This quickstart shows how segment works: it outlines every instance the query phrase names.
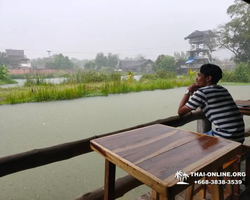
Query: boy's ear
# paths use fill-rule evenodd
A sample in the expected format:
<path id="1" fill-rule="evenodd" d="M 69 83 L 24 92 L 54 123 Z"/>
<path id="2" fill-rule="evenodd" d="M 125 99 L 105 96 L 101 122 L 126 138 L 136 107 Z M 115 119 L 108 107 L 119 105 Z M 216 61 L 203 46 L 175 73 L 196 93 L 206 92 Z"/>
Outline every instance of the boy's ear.
<path id="1" fill-rule="evenodd" d="M 211 82 L 212 77 L 211 76 L 207 76 L 206 79 L 207 82 Z"/>

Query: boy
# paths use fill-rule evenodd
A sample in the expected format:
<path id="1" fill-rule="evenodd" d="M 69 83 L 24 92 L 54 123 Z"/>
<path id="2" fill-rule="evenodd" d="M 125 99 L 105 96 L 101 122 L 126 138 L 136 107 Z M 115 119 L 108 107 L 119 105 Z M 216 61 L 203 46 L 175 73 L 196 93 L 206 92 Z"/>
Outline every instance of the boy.
<path id="1" fill-rule="evenodd" d="M 218 81 L 222 78 L 222 70 L 217 65 L 211 64 L 205 64 L 201 66 L 200 71 L 196 79 L 196 83 L 190 85 L 184 95 L 180 103 L 178 111 L 178 115 L 183 115 L 196 109 L 200 107 L 209 121 L 215 125 L 215 130 L 212 130 L 204 134 L 211 135 L 217 137 L 221 137 L 243 143 L 244 141 L 244 123 L 243 118 L 238 108 L 230 94 L 224 87 L 217 85 Z M 193 95 L 190 99 L 188 98 Z"/>

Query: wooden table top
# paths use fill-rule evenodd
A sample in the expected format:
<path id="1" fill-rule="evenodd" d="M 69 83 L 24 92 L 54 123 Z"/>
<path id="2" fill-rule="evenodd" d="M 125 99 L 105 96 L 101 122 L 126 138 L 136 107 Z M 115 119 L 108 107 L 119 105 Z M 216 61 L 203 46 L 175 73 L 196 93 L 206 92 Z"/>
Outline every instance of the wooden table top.
<path id="1" fill-rule="evenodd" d="M 249 115 L 250 117 L 250 100 L 236 100 L 235 102 L 238 107 L 240 111 L 243 115 Z"/>
<path id="2" fill-rule="evenodd" d="M 167 196 L 168 188 L 174 186 L 178 181 L 174 176 L 178 169 L 188 174 L 191 172 L 209 172 L 221 166 L 230 159 L 240 153 L 241 149 L 241 145 L 240 143 L 205 135 L 204 134 L 194 133 L 180 129 L 158 124 L 142 128 L 129 131 L 118 134 L 92 140 L 91 143 L 91 148 L 102 155 L 108 160 L 121 168 L 142 182 L 161 194 Z"/>

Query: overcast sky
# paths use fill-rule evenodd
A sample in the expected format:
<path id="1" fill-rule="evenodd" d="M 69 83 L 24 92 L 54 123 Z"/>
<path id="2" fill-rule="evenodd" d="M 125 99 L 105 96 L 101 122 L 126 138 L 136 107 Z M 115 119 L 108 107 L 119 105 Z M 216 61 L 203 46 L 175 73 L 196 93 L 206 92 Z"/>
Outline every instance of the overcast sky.
<path id="1" fill-rule="evenodd" d="M 215 29 L 218 25 L 230 21 L 226 11 L 229 5 L 233 4 L 233 0 L 144 0 L 0 0 L 0 51 L 5 51 L 6 48 L 11 49 L 23 49 L 28 58 L 45 57 L 48 55 L 46 50 L 52 50 L 51 54 L 56 54 L 61 53 L 70 57 L 74 57 L 80 59 L 94 59 L 98 52 L 119 54 L 120 58 L 129 57 L 136 57 L 139 53 L 149 59 L 155 60 L 159 54 L 173 55 L 175 51 L 185 51 L 189 50 L 189 43 L 183 38 L 196 30 L 201 30 Z M 223 59 L 229 58 L 231 54 L 225 51 L 221 51 L 213 54 Z"/>

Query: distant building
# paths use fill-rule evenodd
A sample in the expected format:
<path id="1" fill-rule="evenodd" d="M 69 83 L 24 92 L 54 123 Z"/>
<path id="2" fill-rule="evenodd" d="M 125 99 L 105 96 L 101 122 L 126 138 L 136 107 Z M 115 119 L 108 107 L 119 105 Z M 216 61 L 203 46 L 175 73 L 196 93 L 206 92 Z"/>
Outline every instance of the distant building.
<path id="1" fill-rule="evenodd" d="M 20 50 L 6 49 L 7 58 L 9 62 L 9 63 L 8 67 L 11 68 L 31 68 L 31 60 L 25 56 L 24 51 L 25 50 Z"/>
<path id="2" fill-rule="evenodd" d="M 124 71 L 139 72 L 143 72 L 148 73 L 152 72 L 153 61 L 152 61 L 149 59 L 143 59 L 139 60 L 119 60 L 117 67 L 117 68 L 120 72 L 121 70 Z"/>

